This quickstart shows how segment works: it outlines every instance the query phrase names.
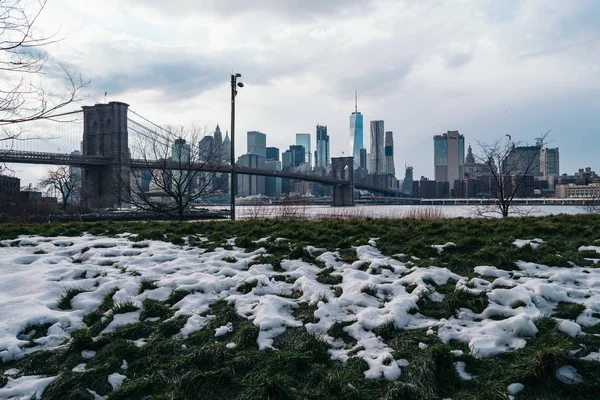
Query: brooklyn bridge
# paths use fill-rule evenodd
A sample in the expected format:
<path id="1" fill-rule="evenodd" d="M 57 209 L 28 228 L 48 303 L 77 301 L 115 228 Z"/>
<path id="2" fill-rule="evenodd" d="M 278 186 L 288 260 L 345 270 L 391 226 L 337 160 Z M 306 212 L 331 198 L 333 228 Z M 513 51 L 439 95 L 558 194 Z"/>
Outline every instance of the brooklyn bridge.
<path id="1" fill-rule="evenodd" d="M 81 182 L 82 198 L 94 198 L 98 206 L 105 207 L 113 207 L 120 204 L 120 196 L 112 188 L 115 182 L 122 179 L 133 171 L 165 167 L 165 160 L 136 159 L 135 154 L 131 154 L 129 144 L 132 136 L 145 141 L 164 141 L 166 131 L 134 112 L 130 115 L 129 104 L 114 101 L 91 106 L 83 106 L 82 110 L 56 115 L 45 120 L 43 129 L 35 132 L 33 137 L 24 137 L 12 142 L 8 148 L 0 149 L 0 163 L 20 163 L 42 165 L 63 165 L 81 167 Z M 354 189 L 365 190 L 387 196 L 400 196 L 400 191 L 354 183 L 353 157 L 331 158 L 331 171 L 329 175 L 322 176 L 305 173 L 246 167 L 237 165 L 233 166 L 236 174 L 283 178 L 313 182 L 332 187 L 332 206 L 346 206 L 354 204 Z M 183 165 L 174 161 L 166 164 L 167 168 L 175 170 L 187 169 L 210 173 L 232 173 L 232 165 L 224 163 L 192 163 Z M 81 137 L 71 141 L 81 143 L 68 149 L 59 146 L 55 153 L 51 138 L 60 140 L 63 133 L 65 121 L 70 122 L 69 135 Z M 32 122 L 19 124 L 16 129 L 28 133 L 27 125 Z M 80 152 L 72 152 L 73 148 L 82 148 Z M 33 146 L 30 142 L 38 143 Z"/>

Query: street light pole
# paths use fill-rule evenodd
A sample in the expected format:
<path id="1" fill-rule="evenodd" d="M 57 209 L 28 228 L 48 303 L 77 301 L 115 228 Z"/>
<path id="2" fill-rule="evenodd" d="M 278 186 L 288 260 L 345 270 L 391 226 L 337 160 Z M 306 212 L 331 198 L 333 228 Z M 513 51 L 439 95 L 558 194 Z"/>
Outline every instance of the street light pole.
<path id="1" fill-rule="evenodd" d="M 231 169 L 230 200 L 230 212 L 231 220 L 235 222 L 235 195 L 236 189 L 235 166 L 235 98 L 237 94 L 237 87 L 242 87 L 244 86 L 242 82 L 237 82 L 237 78 L 242 76 L 238 73 L 232 73 L 231 77 L 231 144 L 230 154 L 231 156 Z"/>

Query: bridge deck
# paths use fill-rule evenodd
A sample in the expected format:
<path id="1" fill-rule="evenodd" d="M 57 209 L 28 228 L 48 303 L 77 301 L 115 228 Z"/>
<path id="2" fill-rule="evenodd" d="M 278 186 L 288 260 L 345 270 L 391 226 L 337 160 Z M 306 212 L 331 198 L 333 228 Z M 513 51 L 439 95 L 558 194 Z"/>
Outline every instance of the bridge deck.
<path id="1" fill-rule="evenodd" d="M 0 162 L 7 163 L 24 163 L 33 164 L 87 166 L 107 166 L 112 160 L 108 157 L 100 156 L 78 155 L 8 150 L 0 150 Z M 320 176 L 303 173 L 253 168 L 240 166 L 236 166 L 235 170 L 236 174 L 284 178 L 318 183 L 329 186 L 350 184 L 350 182 L 326 176 Z M 144 160 L 137 160 L 133 159 L 130 165 L 133 169 L 156 169 L 168 167 L 172 169 L 197 170 L 203 172 L 230 173 L 232 168 L 228 165 L 200 163 L 182 166 L 177 161 L 165 165 L 165 161 L 148 162 Z M 399 191 L 354 183 L 355 188 L 384 194 L 392 196 L 400 196 Z"/>

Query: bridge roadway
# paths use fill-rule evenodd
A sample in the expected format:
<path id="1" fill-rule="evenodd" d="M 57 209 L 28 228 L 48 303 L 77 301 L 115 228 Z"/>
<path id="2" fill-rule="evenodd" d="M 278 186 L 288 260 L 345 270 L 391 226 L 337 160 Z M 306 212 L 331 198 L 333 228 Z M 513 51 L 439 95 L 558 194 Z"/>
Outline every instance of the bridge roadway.
<path id="1" fill-rule="evenodd" d="M 0 163 L 20 163 L 50 165 L 70 165 L 82 167 L 89 166 L 95 167 L 108 165 L 111 161 L 110 157 L 99 156 L 77 155 L 9 150 L 0 150 Z M 326 176 L 320 176 L 303 173 L 262 169 L 240 166 L 236 166 L 236 174 L 286 178 L 318 183 L 329 186 L 349 184 L 347 181 Z M 133 159 L 130 165 L 133 169 L 160 169 L 165 168 L 185 170 L 193 169 L 205 172 L 228 173 L 232 170 L 229 165 L 200 163 L 189 165 L 182 165 L 178 162 L 174 161 L 167 163 L 160 161 L 153 162 Z M 392 189 L 386 189 L 368 185 L 363 185 L 355 183 L 354 188 L 361 190 L 365 190 L 391 196 L 400 196 L 400 192 Z"/>

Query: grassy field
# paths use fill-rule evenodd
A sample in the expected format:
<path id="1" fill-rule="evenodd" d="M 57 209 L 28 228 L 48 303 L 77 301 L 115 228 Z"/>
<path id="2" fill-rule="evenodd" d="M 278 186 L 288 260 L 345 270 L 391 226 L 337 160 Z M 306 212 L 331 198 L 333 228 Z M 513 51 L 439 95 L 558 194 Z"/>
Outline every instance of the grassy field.
<path id="1" fill-rule="evenodd" d="M 600 362 L 579 360 L 587 354 L 600 351 L 600 325 L 583 326 L 583 333 L 574 337 L 558 329 L 557 318 L 574 321 L 588 308 L 581 302 L 562 301 L 550 312 L 533 320 L 538 333 L 527 339 L 527 346 L 490 357 L 477 357 L 465 342 L 453 340 L 446 343 L 428 329 L 398 329 L 392 322 L 376 327 L 372 332 L 392 349 L 393 360 L 405 360 L 399 379 L 366 379 L 367 362 L 357 355 L 361 350 L 346 327 L 352 322 L 338 321 L 329 328 L 328 335 L 342 340 L 349 357 L 345 363 L 331 359 L 331 343 L 307 332 L 305 325 L 319 322 L 316 302 L 299 302 L 292 316 L 303 325 L 286 329 L 284 333 L 274 338 L 273 346 L 279 350 L 258 350 L 259 329 L 225 300 L 214 301 L 203 315 L 215 316 L 201 329 L 184 338 L 173 338 L 186 324 L 187 316 L 174 317 L 176 304 L 192 292 L 175 289 L 165 301 L 145 299 L 141 304 L 115 302 L 110 292 L 97 308 L 82 318 L 87 327 L 74 332 L 70 340 L 54 350 L 34 352 L 21 359 L 0 364 L 0 372 L 15 368 L 20 376 L 34 375 L 57 376 L 44 392 L 43 399 L 94 399 L 89 389 L 110 399 L 256 399 L 507 399 L 507 386 L 519 381 L 526 388 L 514 397 L 518 399 L 600 399 Z M 286 260 L 301 260 L 320 269 L 315 280 L 332 288 L 335 297 L 340 297 L 342 276 L 317 256 L 327 251 L 336 252 L 337 260 L 370 274 L 383 274 L 366 264 L 361 267 L 356 249 L 375 237 L 378 251 L 410 268 L 444 268 L 472 283 L 488 279 L 475 271 L 476 266 L 492 266 L 507 272 L 518 271 L 518 260 L 558 268 L 597 269 L 593 260 L 600 257 L 595 251 L 580 251 L 580 246 L 600 246 L 600 215 L 583 215 L 495 220 L 459 219 L 438 220 L 380 219 L 303 221 L 299 220 L 265 220 L 186 223 L 80 223 L 0 226 L 0 238 L 7 246 L 22 247 L 19 235 L 78 237 L 84 233 L 110 237 L 126 232 L 134 234 L 130 242 L 163 241 L 188 249 L 201 248 L 207 253 L 220 249 L 242 248 L 246 252 L 266 250 L 248 265 L 271 264 L 270 279 L 294 282 L 281 265 Z M 414 312 L 431 319 L 448 319 L 465 309 L 480 315 L 492 302 L 485 290 L 478 294 L 460 289 L 454 279 L 440 285 L 433 279 L 425 280 L 428 291 L 420 292 Z M 140 322 L 122 326 L 112 332 L 99 336 L 115 316 L 141 310 Z M 564 365 L 574 366 L 584 381 L 568 385 L 557 379 L 555 370 Z M 72 286 L 56 301 L 59 309 L 70 310 L 72 299 L 85 290 Z M 117 370 L 128 376 L 124 384 L 114 391 L 106 378 Z M 383 305 L 391 300 L 374 286 L 360 289 Z M 253 293 L 259 281 L 248 281 L 236 287 L 239 294 Z M 159 284 L 148 279 L 139 282 L 139 294 L 156 289 Z M 538 247 L 513 245 L 515 239 L 544 239 Z M 50 326 L 27 327 L 37 332 L 28 339 L 34 347 L 36 338 L 44 336 Z M 215 338 L 215 330 L 230 323 L 233 329 Z M 83 360 L 81 350 L 94 350 L 96 355 L 88 361 Z M 456 364 L 463 365 L 470 381 L 460 377 Z M 123 275 L 134 274 L 135 269 L 121 266 Z M 83 257 L 70 256 L 74 266 L 81 264 Z M 87 362 L 84 372 L 72 371 L 75 366 Z M 286 296 L 295 302 L 303 293 L 291 293 Z M 596 306 L 592 318 L 600 318 L 600 303 Z M 453 242 L 441 252 L 433 246 Z M 148 344 L 138 347 L 134 341 L 144 338 Z M 0 389 L 9 379 L 0 373 Z M 235 264 L 238 259 L 232 256 L 221 260 Z M 285 247 L 274 239 L 287 238 Z M 490 320 L 505 318 L 488 314 Z M 127 359 L 127 370 L 120 368 Z M 333 300 L 323 297 L 322 304 Z"/>

